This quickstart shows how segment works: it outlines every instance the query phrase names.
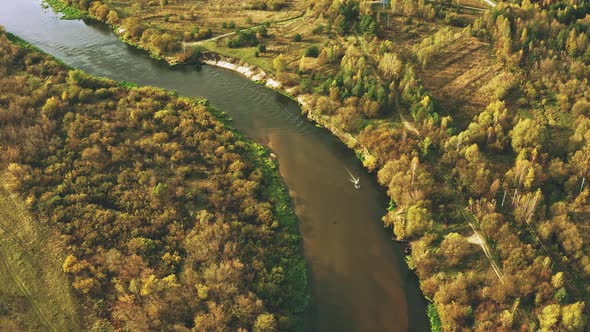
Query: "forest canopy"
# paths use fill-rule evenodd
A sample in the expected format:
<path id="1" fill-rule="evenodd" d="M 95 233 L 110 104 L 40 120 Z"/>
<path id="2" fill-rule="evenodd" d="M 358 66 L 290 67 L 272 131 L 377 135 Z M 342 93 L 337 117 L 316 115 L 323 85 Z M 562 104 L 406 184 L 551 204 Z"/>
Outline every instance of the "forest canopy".
<path id="1" fill-rule="evenodd" d="M 399 238 L 409 242 L 413 252 L 406 258 L 419 277 L 422 291 L 432 303 L 428 311 L 434 326 L 446 331 L 471 330 L 482 331 L 505 330 L 583 331 L 588 329 L 590 290 L 590 187 L 588 183 L 590 168 L 590 2 L 585 0 L 439 1 L 391 0 L 386 6 L 372 1 L 341 0 L 287 1 L 284 8 L 305 9 L 303 17 L 291 13 L 289 22 L 266 24 L 255 16 L 239 17 L 243 11 L 219 10 L 230 23 L 211 20 L 210 28 L 218 34 L 229 33 L 228 37 L 200 44 L 204 48 L 242 60 L 275 74 L 283 89 L 305 103 L 304 112 L 354 149 L 369 170 L 374 171 L 392 201 L 383 223 Z M 91 7 L 109 6 L 118 22 L 103 17 L 107 10 L 89 12 L 100 20 L 125 27 L 123 38 L 142 45 L 156 55 L 175 53 L 181 40 L 189 41 L 200 38 L 194 29 L 201 17 L 213 17 L 210 7 L 196 7 L 187 15 L 178 13 L 182 2 L 153 5 L 137 0 L 114 2 L 100 0 L 91 2 Z M 174 31 L 160 22 L 166 10 L 176 14 L 167 18 L 187 31 Z M 269 2 L 248 2 L 247 10 L 270 8 Z M 257 25 L 268 25 L 264 36 L 252 28 Z M 68 2 L 82 9 L 89 3 Z M 140 22 L 138 11 L 148 20 Z M 246 27 L 236 34 L 228 31 Z"/>
<path id="2" fill-rule="evenodd" d="M 178 97 L 169 92 L 151 87 L 128 87 L 105 79 L 92 77 L 79 70 L 70 70 L 57 61 L 0 30 L 0 169 L 5 185 L 23 198 L 38 220 L 57 230 L 62 235 L 54 240 L 66 246 L 67 257 L 63 257 L 63 267 L 82 302 L 88 329 L 207 331 L 247 330 L 268 331 L 293 329 L 298 326 L 306 301 L 306 268 L 302 257 L 296 221 L 274 165 L 262 148 L 242 138 L 213 116 L 206 101 Z"/>

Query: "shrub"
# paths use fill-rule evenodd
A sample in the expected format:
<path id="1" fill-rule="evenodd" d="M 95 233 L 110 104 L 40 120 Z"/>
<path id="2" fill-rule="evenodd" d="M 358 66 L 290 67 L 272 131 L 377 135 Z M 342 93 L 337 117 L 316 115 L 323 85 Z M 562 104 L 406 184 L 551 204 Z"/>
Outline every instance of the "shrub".
<path id="1" fill-rule="evenodd" d="M 435 332 L 442 332 L 442 326 L 439 315 L 435 307 L 431 302 L 428 306 L 427 310 L 427 314 L 429 318 L 431 326 L 432 331 Z"/>
<path id="2" fill-rule="evenodd" d="M 317 46 L 314 45 L 309 47 L 305 50 L 304 55 L 306 57 L 312 57 L 317 58 L 319 54 L 319 50 Z"/>
<path id="3" fill-rule="evenodd" d="M 310 79 L 309 78 L 305 78 L 301 80 L 300 85 L 301 91 L 307 93 L 311 92 L 312 84 Z"/>
<path id="4" fill-rule="evenodd" d="M 316 26 L 312 31 L 312 32 L 314 35 L 321 34 L 324 30 L 324 26 L 320 24 L 321 25 Z"/>
<path id="5" fill-rule="evenodd" d="M 267 3 L 264 1 L 250 1 L 245 5 L 245 9 L 252 10 L 266 10 L 267 8 Z"/>
<path id="6" fill-rule="evenodd" d="M 361 20 L 359 28 L 362 33 L 366 34 L 373 35 L 377 34 L 378 30 L 378 26 L 377 23 L 373 17 L 369 15 L 364 15 Z"/>
<path id="7" fill-rule="evenodd" d="M 264 25 L 262 26 L 258 29 L 258 34 L 259 32 L 262 37 L 267 37 L 268 35 L 268 30 L 266 26 L 267 25 Z"/>
<path id="8" fill-rule="evenodd" d="M 285 7 L 286 3 L 284 0 L 273 0 L 269 2 L 268 5 L 269 10 L 273 11 L 277 11 Z"/>
<path id="9" fill-rule="evenodd" d="M 274 58 L 273 62 L 273 66 L 276 71 L 279 72 L 283 71 L 286 67 L 286 61 L 283 56 L 282 54 Z"/>
<path id="10" fill-rule="evenodd" d="M 259 42 L 254 31 L 254 30 L 249 29 L 240 31 L 235 35 L 227 41 L 227 46 L 231 48 L 235 48 L 247 46 L 256 46 Z"/>
<path id="11" fill-rule="evenodd" d="M 295 42 L 299 42 L 303 39 L 302 38 L 301 34 L 298 33 L 293 36 L 293 41 Z"/>

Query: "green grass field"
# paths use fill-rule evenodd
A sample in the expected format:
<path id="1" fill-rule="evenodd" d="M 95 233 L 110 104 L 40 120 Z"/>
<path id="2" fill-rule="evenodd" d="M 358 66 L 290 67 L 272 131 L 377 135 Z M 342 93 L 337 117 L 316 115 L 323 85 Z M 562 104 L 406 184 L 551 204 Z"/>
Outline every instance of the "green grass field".
<path id="1" fill-rule="evenodd" d="M 82 331 L 82 320 L 78 311 L 78 306 L 66 277 L 61 267 L 63 259 L 62 250 L 56 243 L 57 236 L 44 225 L 34 220 L 27 210 L 24 203 L 10 193 L 0 181 L 0 331 Z"/>
<path id="2" fill-rule="evenodd" d="M 223 47 L 218 46 L 215 41 L 207 41 L 199 45 L 202 49 L 214 52 L 224 56 L 232 57 L 233 58 L 242 60 L 249 64 L 253 65 L 263 70 L 268 73 L 274 73 L 275 71 L 273 67 L 272 62 L 274 58 L 272 54 L 265 54 L 259 57 L 255 56 L 256 47 L 231 48 Z"/>

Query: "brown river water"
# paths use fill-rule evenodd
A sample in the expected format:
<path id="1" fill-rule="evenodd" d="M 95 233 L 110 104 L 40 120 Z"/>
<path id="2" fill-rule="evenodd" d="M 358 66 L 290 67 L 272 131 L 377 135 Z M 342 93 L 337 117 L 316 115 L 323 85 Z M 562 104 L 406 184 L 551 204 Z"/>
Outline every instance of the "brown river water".
<path id="1" fill-rule="evenodd" d="M 311 302 L 306 319 L 306 331 L 429 331 L 425 301 L 418 287 L 417 277 L 407 268 L 400 246 L 392 241 L 392 231 L 384 229 L 380 218 L 386 213 L 388 198 L 376 182 L 375 176 L 367 173 L 353 153 L 327 131 L 316 127 L 301 115 L 297 103 L 278 93 L 250 81 L 235 73 L 215 67 L 177 66 L 172 68 L 119 41 L 105 25 L 94 22 L 62 20 L 49 9 L 43 9 L 39 0 L 0 0 L 0 24 L 6 29 L 71 66 L 95 75 L 173 90 L 184 96 L 207 98 L 216 107 L 228 113 L 233 119 L 232 125 L 244 134 L 259 143 L 272 149 L 278 156 L 280 172 L 289 190 L 300 225 L 309 272 Z M 356 190 L 349 179 L 346 167 L 359 177 L 361 188 Z"/>

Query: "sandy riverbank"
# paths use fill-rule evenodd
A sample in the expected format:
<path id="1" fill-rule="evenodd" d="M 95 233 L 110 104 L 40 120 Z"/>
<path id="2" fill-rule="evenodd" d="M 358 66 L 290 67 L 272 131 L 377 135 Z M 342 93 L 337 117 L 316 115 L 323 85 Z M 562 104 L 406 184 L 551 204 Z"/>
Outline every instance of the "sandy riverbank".
<path id="1" fill-rule="evenodd" d="M 223 57 L 215 53 L 206 53 L 200 61 L 205 64 L 231 70 L 251 80 L 264 85 L 283 94 L 288 96 L 299 104 L 302 112 L 309 119 L 327 129 L 349 147 L 362 156 L 362 159 L 373 158 L 369 150 L 360 144 L 356 138 L 351 134 L 335 127 L 330 123 L 329 118 L 312 111 L 312 107 L 308 101 L 311 95 L 294 93 L 296 89 L 292 87 L 289 88 L 272 75 L 253 65 L 245 64 L 241 61 L 237 59 L 227 57 Z"/>

